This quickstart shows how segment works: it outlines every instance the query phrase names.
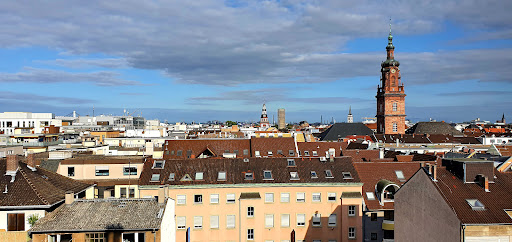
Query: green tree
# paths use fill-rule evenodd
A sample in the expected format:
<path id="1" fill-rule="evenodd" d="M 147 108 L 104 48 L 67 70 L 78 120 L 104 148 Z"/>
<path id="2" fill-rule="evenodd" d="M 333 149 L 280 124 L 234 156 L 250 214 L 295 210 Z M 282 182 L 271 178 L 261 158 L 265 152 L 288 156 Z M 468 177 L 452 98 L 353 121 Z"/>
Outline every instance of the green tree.
<path id="1" fill-rule="evenodd" d="M 33 227 L 35 224 L 39 219 L 40 218 L 38 214 L 33 214 L 29 216 L 27 220 L 31 227 Z"/>
<path id="2" fill-rule="evenodd" d="M 233 125 L 237 125 L 237 123 L 233 121 L 228 120 L 228 121 L 225 122 L 225 124 L 229 127 L 231 127 Z"/>

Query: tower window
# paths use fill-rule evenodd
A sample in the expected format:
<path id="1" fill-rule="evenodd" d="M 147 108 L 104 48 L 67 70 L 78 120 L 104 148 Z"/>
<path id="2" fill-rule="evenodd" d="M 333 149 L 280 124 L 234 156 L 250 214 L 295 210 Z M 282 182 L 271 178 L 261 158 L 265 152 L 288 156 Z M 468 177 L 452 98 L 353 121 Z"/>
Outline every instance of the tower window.
<path id="1" fill-rule="evenodd" d="M 393 132 L 398 132 L 397 123 L 395 122 L 393 122 Z"/>
<path id="2" fill-rule="evenodd" d="M 397 109 L 397 103 L 396 102 L 392 104 L 394 105 L 392 107 L 394 112 L 395 111 L 396 113 Z"/>

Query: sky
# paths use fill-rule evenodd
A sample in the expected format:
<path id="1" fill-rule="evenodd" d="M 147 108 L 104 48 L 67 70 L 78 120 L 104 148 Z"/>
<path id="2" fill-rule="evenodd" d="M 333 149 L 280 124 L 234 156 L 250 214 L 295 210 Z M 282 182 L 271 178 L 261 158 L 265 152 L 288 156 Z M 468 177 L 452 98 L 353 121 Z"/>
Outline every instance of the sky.
<path id="1" fill-rule="evenodd" d="M 277 120 L 277 108 L 285 108 L 287 122 L 333 120 L 344 123 L 350 106 L 356 123 L 364 117 L 374 117 L 376 112 L 376 92 L 380 76 L 380 64 L 386 57 L 387 37 L 391 18 L 395 57 L 400 63 L 402 81 L 405 85 L 407 118 L 413 122 L 434 120 L 459 123 L 477 118 L 493 121 L 500 119 L 503 113 L 512 121 L 512 1 L 496 0 L 429 1 L 303 0 L 257 1 L 218 0 L 88 1 L 18 1 L 0 2 L 0 72 L 0 111 L 51 112 L 57 115 L 68 115 L 74 111 L 81 115 L 105 114 L 123 115 L 125 109 L 131 115 L 174 122 L 204 122 L 210 120 L 259 121 L 262 103 L 266 103 L 270 121 Z"/>

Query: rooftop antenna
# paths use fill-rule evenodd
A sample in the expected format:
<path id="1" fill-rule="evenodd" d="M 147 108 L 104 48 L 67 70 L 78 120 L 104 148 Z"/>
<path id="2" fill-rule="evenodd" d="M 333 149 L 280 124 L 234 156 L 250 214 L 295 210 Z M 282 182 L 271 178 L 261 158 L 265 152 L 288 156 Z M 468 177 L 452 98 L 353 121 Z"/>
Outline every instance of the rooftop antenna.
<path id="1" fill-rule="evenodd" d="M 93 117 L 95 117 L 95 108 L 93 104 Z"/>

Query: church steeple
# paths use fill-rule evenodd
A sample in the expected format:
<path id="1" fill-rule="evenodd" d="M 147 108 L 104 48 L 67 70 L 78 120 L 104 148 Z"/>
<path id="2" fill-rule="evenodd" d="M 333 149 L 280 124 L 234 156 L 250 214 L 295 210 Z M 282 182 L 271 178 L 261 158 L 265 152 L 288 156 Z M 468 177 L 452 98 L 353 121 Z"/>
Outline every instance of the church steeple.
<path id="1" fill-rule="evenodd" d="M 351 112 L 351 106 L 349 106 L 349 112 L 347 118 L 347 123 L 353 123 L 353 116 Z"/>
<path id="2" fill-rule="evenodd" d="M 268 121 L 266 105 L 264 102 L 262 109 L 262 112 L 260 120 L 260 126 L 262 129 L 266 129 L 270 127 L 269 121 Z"/>

